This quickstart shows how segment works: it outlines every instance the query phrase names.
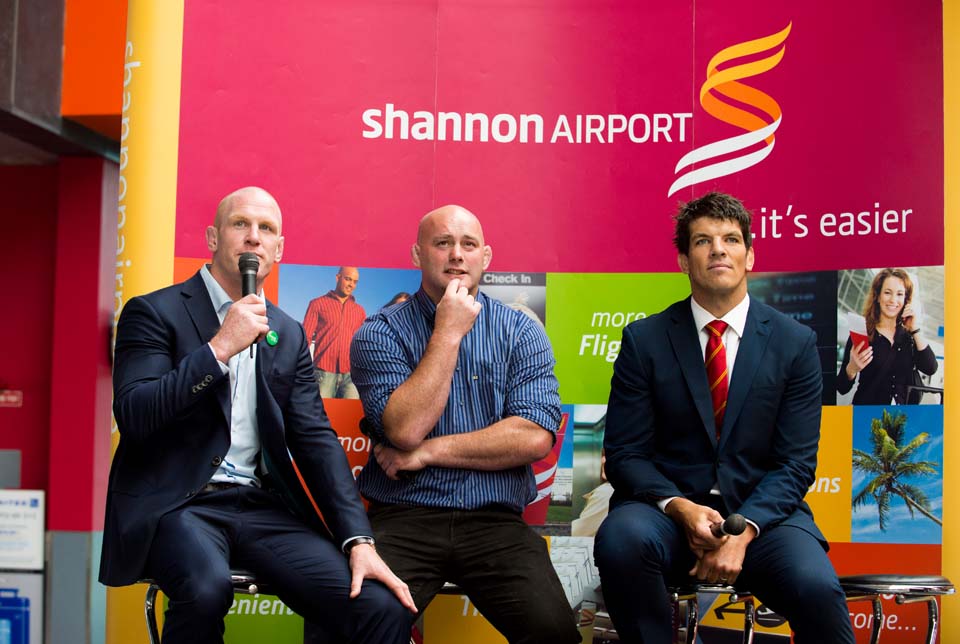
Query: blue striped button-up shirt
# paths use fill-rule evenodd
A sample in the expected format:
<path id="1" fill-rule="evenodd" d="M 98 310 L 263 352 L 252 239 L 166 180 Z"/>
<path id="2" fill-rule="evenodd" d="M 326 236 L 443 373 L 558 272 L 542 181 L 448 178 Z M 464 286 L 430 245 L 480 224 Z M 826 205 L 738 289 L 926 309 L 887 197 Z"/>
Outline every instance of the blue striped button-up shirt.
<path id="1" fill-rule="evenodd" d="M 462 341 L 446 408 L 427 438 L 477 431 L 507 417 L 524 417 L 555 434 L 562 418 L 552 350 L 543 328 L 525 315 L 479 292 L 478 301 L 483 305 L 472 329 Z M 382 415 L 391 394 L 414 372 L 432 335 L 436 306 L 421 288 L 410 300 L 390 307 L 368 318 L 354 337 L 351 349 L 352 379 L 358 389 L 375 441 L 389 444 L 383 430 Z M 398 481 L 388 479 L 372 454 L 357 480 L 362 494 L 370 500 L 386 503 L 461 509 L 473 509 L 496 503 L 519 511 L 536 496 L 536 485 L 530 465 L 498 471 L 485 471 L 428 467 Z"/>

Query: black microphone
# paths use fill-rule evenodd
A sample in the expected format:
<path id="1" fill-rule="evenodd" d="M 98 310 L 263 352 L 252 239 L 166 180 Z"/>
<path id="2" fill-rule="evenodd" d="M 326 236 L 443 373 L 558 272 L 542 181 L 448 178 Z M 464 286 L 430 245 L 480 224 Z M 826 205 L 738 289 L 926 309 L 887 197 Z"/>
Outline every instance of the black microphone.
<path id="1" fill-rule="evenodd" d="M 238 262 L 241 278 L 242 296 L 246 296 L 250 294 L 256 293 L 256 287 L 257 275 L 259 268 L 259 259 L 254 252 L 246 252 L 241 254 Z M 250 348 L 250 356 L 253 357 L 254 345 L 252 344 Z"/>
<path id="2" fill-rule="evenodd" d="M 743 516 L 735 513 L 728 516 L 724 521 L 711 524 L 711 532 L 715 537 L 719 538 L 727 535 L 732 536 L 736 536 L 742 534 L 746 528 L 747 524 Z"/>

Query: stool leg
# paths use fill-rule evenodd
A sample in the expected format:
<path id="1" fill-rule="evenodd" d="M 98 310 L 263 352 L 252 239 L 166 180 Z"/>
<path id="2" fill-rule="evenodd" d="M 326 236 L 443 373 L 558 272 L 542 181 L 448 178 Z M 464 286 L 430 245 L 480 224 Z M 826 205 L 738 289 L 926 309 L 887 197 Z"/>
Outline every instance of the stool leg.
<path id="1" fill-rule="evenodd" d="M 927 602 L 928 606 L 928 633 L 926 641 L 927 644 L 934 644 L 936 637 L 938 628 L 939 616 L 939 608 L 937 600 L 935 597 L 930 597 Z"/>
<path id="2" fill-rule="evenodd" d="M 743 640 L 744 644 L 752 644 L 754 635 L 755 617 L 755 611 L 754 600 L 752 598 L 744 600 L 744 625 Z"/>
<path id="3" fill-rule="evenodd" d="M 157 624 L 155 604 L 156 604 L 156 597 L 159 590 L 157 584 L 150 584 L 146 592 L 144 606 L 145 616 L 147 627 L 148 637 L 150 644 L 160 644 L 160 638 Z"/>
<path id="4" fill-rule="evenodd" d="M 684 607 L 684 624 L 685 636 L 682 644 L 694 644 L 696 640 L 697 627 L 699 619 L 699 615 L 698 602 L 696 593 L 688 594 L 683 594 L 677 591 L 671 591 L 669 595 L 672 605 L 673 634 L 671 641 L 675 644 L 681 644 L 679 635 L 680 627 L 680 613 L 681 607 Z"/>
<path id="5" fill-rule="evenodd" d="M 696 644 L 699 619 L 699 608 L 698 599 L 695 594 L 693 597 L 687 600 L 687 610 L 686 623 L 687 629 L 686 644 Z"/>
<path id="6" fill-rule="evenodd" d="M 884 619 L 880 596 L 878 595 L 873 597 L 871 601 L 873 610 L 873 621 L 870 639 L 870 644 L 877 644 L 880 638 L 880 634 Z"/>
<path id="7" fill-rule="evenodd" d="M 676 593 L 670 593 L 670 597 L 672 608 L 672 614 L 671 614 L 673 634 L 671 640 L 672 644 L 679 644 L 680 613 L 681 601 Z"/>

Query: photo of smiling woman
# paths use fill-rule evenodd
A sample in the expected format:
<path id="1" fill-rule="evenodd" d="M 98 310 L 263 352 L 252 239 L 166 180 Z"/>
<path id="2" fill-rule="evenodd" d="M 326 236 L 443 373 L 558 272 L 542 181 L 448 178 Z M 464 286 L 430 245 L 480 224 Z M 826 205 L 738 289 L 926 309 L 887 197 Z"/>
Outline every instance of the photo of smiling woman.
<path id="1" fill-rule="evenodd" d="M 919 393 L 911 393 L 910 387 L 923 384 L 916 372 L 931 375 L 937 371 L 938 365 L 935 353 L 923 333 L 917 308 L 914 304 L 914 283 L 906 271 L 898 268 L 886 268 L 877 272 L 865 297 L 862 313 L 865 324 L 865 335 L 851 327 L 837 379 L 837 393 L 847 394 L 857 382 L 857 388 L 852 401 L 854 405 L 912 404 L 920 401 Z"/>

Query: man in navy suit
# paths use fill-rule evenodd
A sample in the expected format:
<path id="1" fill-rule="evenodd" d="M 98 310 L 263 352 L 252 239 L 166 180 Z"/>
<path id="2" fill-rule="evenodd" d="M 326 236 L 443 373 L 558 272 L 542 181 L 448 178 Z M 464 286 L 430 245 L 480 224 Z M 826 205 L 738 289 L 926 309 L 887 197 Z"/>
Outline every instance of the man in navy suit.
<path id="1" fill-rule="evenodd" d="M 416 610 L 406 585 L 390 571 L 374 550 L 372 532 L 343 451 L 322 407 L 302 326 L 257 294 L 242 295 L 238 258 L 246 251 L 258 256 L 257 293 L 283 250 L 280 209 L 271 194 L 250 186 L 225 196 L 205 237 L 213 259 L 188 281 L 130 300 L 123 309 L 117 332 L 114 373 L 114 412 L 121 438 L 110 471 L 100 578 L 107 585 L 127 585 L 142 577 L 154 578 L 170 600 L 163 631 L 164 644 L 223 642 L 223 620 L 234 598 L 228 576 L 231 566 L 250 570 L 291 608 L 348 642 L 408 642 L 407 610 Z"/>
<path id="2" fill-rule="evenodd" d="M 606 473 L 615 490 L 608 515 L 596 536 L 595 554 L 609 611 L 622 641 L 660 644 L 671 641 L 671 612 L 665 584 L 689 578 L 740 586 L 789 620 L 798 643 L 854 642 L 845 598 L 826 552 L 828 546 L 803 498 L 815 477 L 821 408 L 821 373 L 814 332 L 748 296 L 746 275 L 754 263 L 749 214 L 738 200 L 722 193 L 710 193 L 681 207 L 675 219 L 675 241 L 680 267 L 689 277 L 692 296 L 656 315 L 627 325 L 614 369 L 605 432 Z M 714 537 L 710 529 L 731 513 L 740 513 L 748 522 L 742 535 Z"/>

